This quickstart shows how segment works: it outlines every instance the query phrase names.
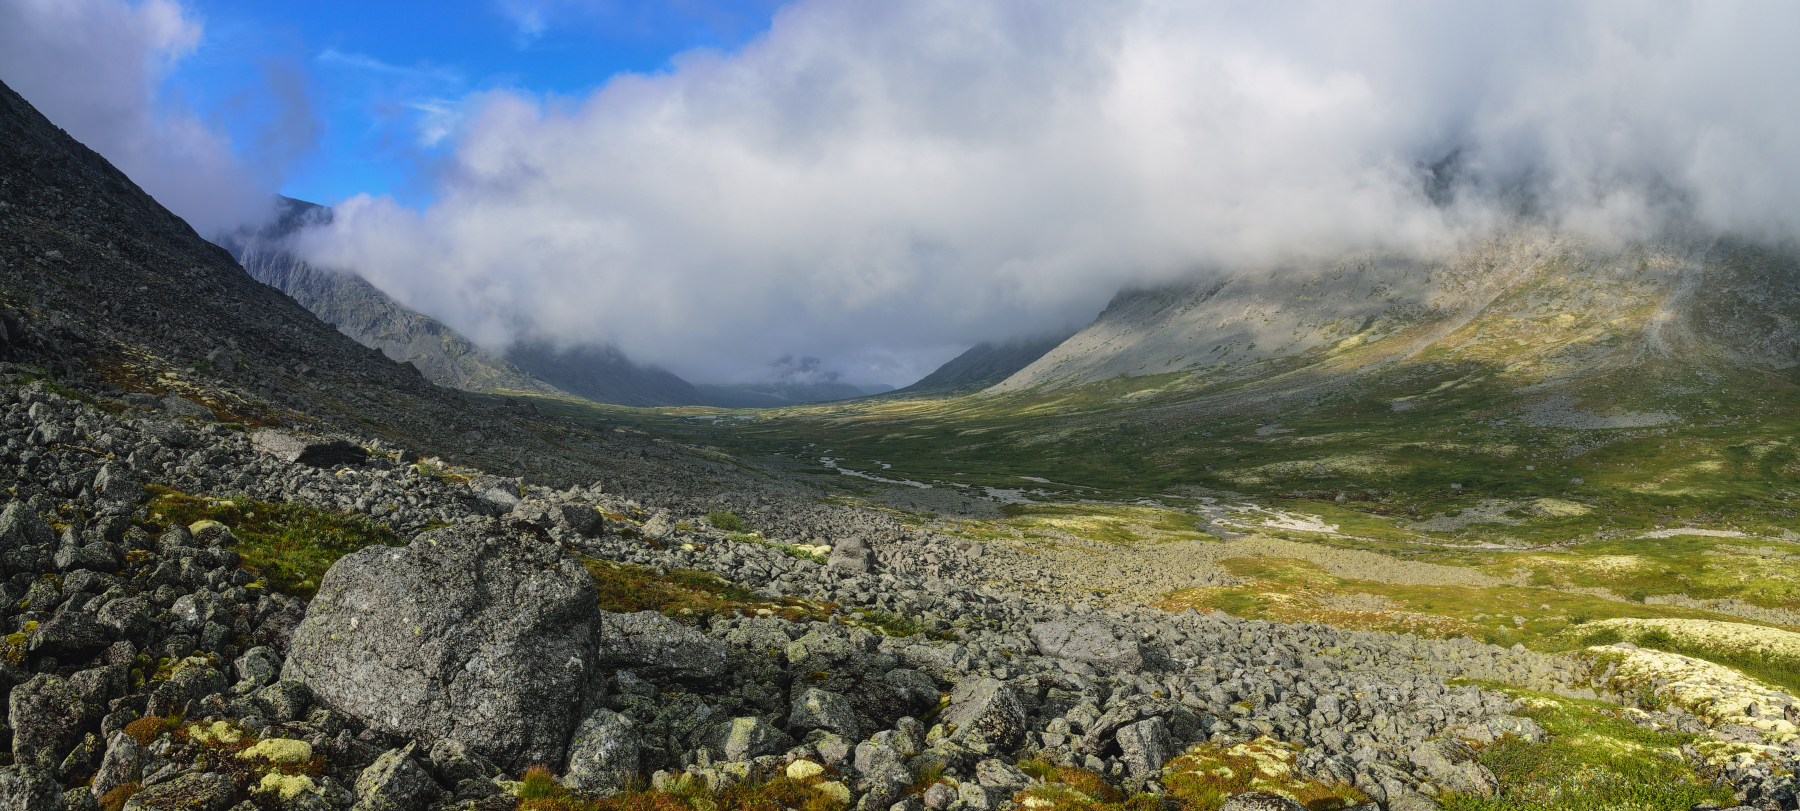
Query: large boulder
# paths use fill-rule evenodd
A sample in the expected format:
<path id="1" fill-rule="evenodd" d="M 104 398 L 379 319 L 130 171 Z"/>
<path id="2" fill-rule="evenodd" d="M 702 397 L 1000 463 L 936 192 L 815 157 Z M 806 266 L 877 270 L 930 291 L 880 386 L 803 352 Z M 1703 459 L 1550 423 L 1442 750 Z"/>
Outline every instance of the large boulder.
<path id="1" fill-rule="evenodd" d="M 364 448 L 344 440 L 326 440 L 300 436 L 276 430 L 261 430 L 252 435 L 253 447 L 282 461 L 322 468 L 330 468 L 340 464 L 361 465 L 368 460 L 370 453 Z"/>
<path id="2" fill-rule="evenodd" d="M 370 547 L 343 557 L 327 572 L 305 619 L 295 632 L 281 678 L 306 682 L 319 702 L 359 717 L 378 730 L 418 739 L 453 739 L 515 773 L 530 765 L 560 763 L 588 695 L 601 685 L 594 650 L 600 629 L 597 596 L 587 571 L 536 527 L 524 522 L 481 521 L 424 533 L 404 548 Z"/>
<path id="3" fill-rule="evenodd" d="M 955 737 L 972 740 L 1007 749 L 1017 746 L 1028 728 L 1029 717 L 1021 699 L 1014 690 L 1003 682 L 990 678 L 967 678 L 957 684 L 952 692 L 951 702 L 942 715 L 943 720 L 954 728 Z"/>
<path id="4" fill-rule="evenodd" d="M 0 767 L 0 811 L 61 811 L 66 805 L 61 787 L 46 771 L 22 764 Z"/>
<path id="5" fill-rule="evenodd" d="M 0 552 L 16 549 L 22 546 L 48 546 L 56 544 L 57 538 L 55 531 L 48 523 L 24 502 L 15 500 L 9 503 L 0 517 Z"/>
<path id="6" fill-rule="evenodd" d="M 653 676 L 694 679 L 716 677 L 725 671 L 728 647 L 726 643 L 682 625 L 655 610 L 623 614 L 603 613 L 602 629 L 599 647 L 600 667 L 638 670 Z"/>
<path id="7" fill-rule="evenodd" d="M 1102 623 L 1059 620 L 1035 624 L 1029 630 L 1029 637 L 1044 655 L 1082 663 L 1106 673 L 1136 672 L 1142 669 L 1144 664 L 1143 652 L 1137 640 L 1127 635 L 1116 634 L 1110 626 Z"/>
<path id="8" fill-rule="evenodd" d="M 77 685 L 51 674 L 40 674 L 12 690 L 9 699 L 9 723 L 13 731 L 12 751 L 16 762 L 51 769 L 56 768 L 81 739 L 87 723 L 97 717 L 95 707 L 87 704 Z"/>
<path id="9" fill-rule="evenodd" d="M 1457 740 L 1446 738 L 1421 743 L 1409 756 L 1409 760 L 1434 783 L 1459 793 L 1491 798 L 1498 789 L 1498 782 L 1490 770 L 1478 762 L 1475 752 L 1467 745 Z"/>
<path id="10" fill-rule="evenodd" d="M 874 556 L 861 539 L 851 538 L 839 542 L 834 545 L 827 561 L 827 567 L 834 571 L 853 575 L 871 572 Z"/>
<path id="11" fill-rule="evenodd" d="M 1165 763 L 1173 757 L 1175 749 L 1167 727 L 1160 717 L 1152 717 L 1141 722 L 1122 727 L 1117 731 L 1116 740 L 1121 750 L 1123 760 L 1134 777 L 1148 777 L 1159 773 Z"/>

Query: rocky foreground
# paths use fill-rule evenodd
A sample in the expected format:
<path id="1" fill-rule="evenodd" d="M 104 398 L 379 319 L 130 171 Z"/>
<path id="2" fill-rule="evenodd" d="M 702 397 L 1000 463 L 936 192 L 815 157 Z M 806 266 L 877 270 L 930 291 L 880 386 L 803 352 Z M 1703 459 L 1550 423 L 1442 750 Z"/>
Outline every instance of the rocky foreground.
<path id="1" fill-rule="evenodd" d="M 1071 766 L 1093 774 L 1093 792 L 1156 796 L 1215 773 L 1206 758 L 1255 767 L 1225 808 L 1291 808 L 1280 795 L 1306 797 L 1314 807 L 1432 808 L 1438 795 L 1492 795 L 1497 782 L 1469 748 L 1509 738 L 1540 740 L 1547 733 L 1503 693 L 1445 681 L 1477 678 L 1571 696 L 1625 701 L 1586 660 L 1484 645 L 1146 609 L 1092 610 L 1012 594 L 995 576 L 1018 568 L 1002 553 L 842 507 L 823 507 L 787 484 L 683 497 L 667 480 L 632 498 L 604 485 L 553 490 L 489 476 L 456 477 L 382 453 L 379 444 L 232 429 L 172 417 L 178 402 L 140 410 L 120 401 L 67 399 L 40 383 L 0 390 L 4 454 L 16 497 L 0 515 L 0 593 L 8 635 L 0 645 L 0 683 L 8 692 L 11 765 L 0 771 L 0 809 L 513 809 L 538 766 L 574 797 L 600 798 L 643 789 L 719 792 L 778 781 L 818 808 L 977 810 L 1049 806 L 1042 769 Z M 202 498 L 303 504 L 382 519 L 403 532 L 404 546 L 366 546 L 333 564 L 310 601 L 277 592 L 242 560 L 230 525 L 166 523 L 151 496 L 176 490 Z M 721 602 L 695 610 L 605 611 L 618 572 L 707 583 Z M 1767 746 L 1717 771 L 1747 803 L 1792 809 L 1791 747 Z M 700 517 L 732 500 L 757 507 L 770 529 L 760 534 L 713 530 Z M 1673 709 L 1631 712 L 1640 725 L 1761 738 Z"/>

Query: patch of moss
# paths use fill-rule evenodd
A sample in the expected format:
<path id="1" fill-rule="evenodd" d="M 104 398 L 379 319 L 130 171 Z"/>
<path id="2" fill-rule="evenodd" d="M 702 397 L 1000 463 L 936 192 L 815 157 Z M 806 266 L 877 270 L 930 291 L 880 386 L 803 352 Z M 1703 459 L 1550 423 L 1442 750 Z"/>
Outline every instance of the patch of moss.
<path id="1" fill-rule="evenodd" d="M 1011 799 L 1031 811 L 1161 811 L 1164 807 L 1162 798 L 1152 794 L 1141 794 L 1127 798 L 1109 784 L 1098 774 L 1083 768 L 1055 764 L 1041 760 L 1026 760 L 1017 765 L 1023 771 L 1043 783 L 1023 789 Z"/>
<path id="2" fill-rule="evenodd" d="M 244 568 L 266 579 L 267 585 L 275 591 L 311 599 L 324 573 L 343 555 L 371 545 L 399 546 L 400 540 L 389 526 L 362 516 L 326 510 L 304 504 L 281 504 L 235 499 L 222 500 L 191 496 L 164 487 L 150 486 L 155 498 L 146 506 L 152 520 L 147 528 L 157 534 L 174 525 L 187 526 L 202 520 L 212 520 L 229 526 Z"/>
<path id="3" fill-rule="evenodd" d="M 1679 749 L 1700 736 L 1652 731 L 1637 726 L 1621 716 L 1619 708 L 1596 701 L 1575 700 L 1493 684 L 1482 685 L 1517 697 L 1526 706 L 1516 714 L 1536 720 L 1550 735 L 1540 744 L 1508 736 L 1483 749 L 1477 757 L 1496 775 L 1500 788 L 1494 799 L 1455 794 L 1438 798 L 1446 811 L 1589 811 L 1593 809 L 1641 809 L 1645 811 L 1682 811 L 1704 802 L 1731 806 L 1732 791 L 1712 784 L 1684 760 Z"/>
<path id="4" fill-rule="evenodd" d="M 1369 798 L 1353 786 L 1328 784 L 1299 775 L 1293 767 L 1296 750 L 1291 746 L 1265 737 L 1230 746 L 1207 744 L 1193 747 L 1167 764 L 1169 776 L 1164 780 L 1170 796 L 1187 808 L 1199 811 L 1217 809 L 1228 797 L 1245 792 L 1258 791 L 1283 795 L 1314 811 L 1328 811 L 1368 802 Z"/>
<path id="5" fill-rule="evenodd" d="M 142 789 L 141 785 L 136 782 L 131 782 L 120 785 L 109 791 L 99 800 L 98 805 L 99 811 L 121 811 L 128 801 Z"/>
<path id="6" fill-rule="evenodd" d="M 525 774 L 518 791 L 519 811 L 842 811 L 845 805 L 817 786 L 828 781 L 829 775 L 822 773 L 798 779 L 783 775 L 761 782 L 742 784 L 717 792 L 710 791 L 696 781 L 682 780 L 665 790 L 654 790 L 638 785 L 611 797 L 596 799 L 584 797 L 562 786 L 548 770 L 535 766 Z"/>
<path id="7" fill-rule="evenodd" d="M 147 716 L 130 722 L 126 725 L 123 731 L 130 735 L 144 745 L 148 746 L 164 734 L 175 730 L 180 724 L 180 720 L 155 716 Z"/>
<path id="8" fill-rule="evenodd" d="M 907 617 L 876 609 L 865 609 L 861 611 L 863 618 L 860 623 L 888 636 L 901 637 L 923 634 L 932 640 L 955 640 L 956 634 L 931 630 L 921 622 Z"/>
<path id="9" fill-rule="evenodd" d="M 663 572 L 635 565 L 585 558 L 581 560 L 589 572 L 599 595 L 599 605 L 604 610 L 616 613 L 657 611 L 679 620 L 698 621 L 717 614 L 762 613 L 794 620 L 821 620 L 835 611 L 835 604 L 784 597 L 778 600 L 766 600 L 750 591 L 709 573 L 689 570 L 668 570 Z"/>

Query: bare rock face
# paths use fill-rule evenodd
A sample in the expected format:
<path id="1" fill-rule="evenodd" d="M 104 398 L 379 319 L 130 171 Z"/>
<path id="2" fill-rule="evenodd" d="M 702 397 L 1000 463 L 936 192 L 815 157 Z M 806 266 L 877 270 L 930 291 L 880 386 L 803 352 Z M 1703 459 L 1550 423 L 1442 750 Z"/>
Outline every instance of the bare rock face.
<path id="1" fill-rule="evenodd" d="M 455 739 L 501 766 L 516 771 L 537 763 L 561 763 L 586 697 L 601 685 L 595 654 L 601 624 L 596 594 L 587 571 L 530 523 L 482 521 L 422 534 L 405 548 L 369 547 L 342 558 L 328 571 L 304 621 L 295 632 L 281 678 L 306 682 L 321 703 L 354 715 L 378 730 L 424 740 Z"/>

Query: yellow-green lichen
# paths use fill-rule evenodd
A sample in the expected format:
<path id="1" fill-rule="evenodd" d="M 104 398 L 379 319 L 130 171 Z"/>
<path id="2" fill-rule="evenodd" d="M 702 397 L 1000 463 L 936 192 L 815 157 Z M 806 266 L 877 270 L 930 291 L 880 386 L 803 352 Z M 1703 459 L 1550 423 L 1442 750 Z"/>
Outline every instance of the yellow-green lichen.
<path id="1" fill-rule="evenodd" d="M 239 759 L 251 760 L 260 759 L 277 764 L 287 764 L 304 763 L 312 758 L 312 748 L 306 741 L 280 738 L 268 738 L 260 741 L 238 754 Z"/>

